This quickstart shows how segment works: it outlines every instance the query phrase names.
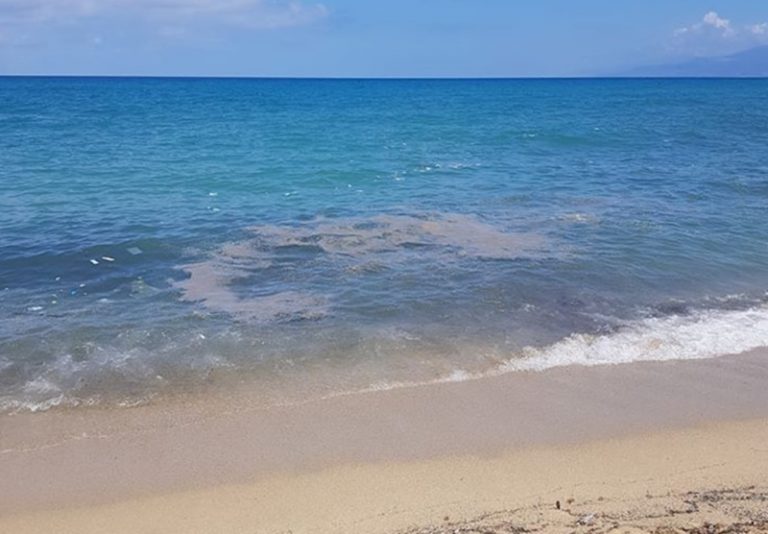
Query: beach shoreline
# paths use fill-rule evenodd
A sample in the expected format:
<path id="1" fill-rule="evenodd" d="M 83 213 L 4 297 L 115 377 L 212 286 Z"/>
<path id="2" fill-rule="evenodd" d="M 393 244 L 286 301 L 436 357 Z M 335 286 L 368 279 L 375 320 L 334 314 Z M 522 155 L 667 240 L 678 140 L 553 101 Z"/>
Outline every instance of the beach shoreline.
<path id="1" fill-rule="evenodd" d="M 564 367 L 541 372 L 512 373 L 476 380 L 346 396 L 295 406 L 251 410 L 243 396 L 215 402 L 166 407 L 150 406 L 119 410 L 69 410 L 5 416 L 0 421 L 0 471 L 0 532 L 98 532 L 108 523 L 110 532 L 392 532 L 414 528 L 436 528 L 444 523 L 468 526 L 482 515 L 515 509 L 550 511 L 556 501 L 592 502 L 597 514 L 602 505 L 639 507 L 646 495 L 675 498 L 690 492 L 732 491 L 762 494 L 768 477 L 768 399 L 768 352 L 762 349 L 739 355 L 702 360 L 654 362 L 592 367 Z"/>

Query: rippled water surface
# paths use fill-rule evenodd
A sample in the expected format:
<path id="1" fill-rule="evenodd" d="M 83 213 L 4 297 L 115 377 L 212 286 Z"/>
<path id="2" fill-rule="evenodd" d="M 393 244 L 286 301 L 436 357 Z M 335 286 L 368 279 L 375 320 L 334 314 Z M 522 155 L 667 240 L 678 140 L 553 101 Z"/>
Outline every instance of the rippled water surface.
<path id="1" fill-rule="evenodd" d="M 263 389 L 274 402 L 288 396 L 322 395 L 415 382 L 454 379 L 507 369 L 712 356 L 768 344 L 768 82 L 759 80 L 385 81 L 0 78 L 0 410 L 102 403 L 128 405 L 167 395 L 237 383 Z"/>

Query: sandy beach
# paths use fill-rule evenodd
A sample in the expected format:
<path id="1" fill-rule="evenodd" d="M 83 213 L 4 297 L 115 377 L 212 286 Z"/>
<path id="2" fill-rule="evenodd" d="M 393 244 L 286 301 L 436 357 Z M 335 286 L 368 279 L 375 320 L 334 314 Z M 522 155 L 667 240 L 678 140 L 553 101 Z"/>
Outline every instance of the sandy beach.
<path id="1" fill-rule="evenodd" d="M 0 421 L 0 532 L 132 532 L 622 532 L 762 532 L 768 524 L 768 353 L 757 352 L 698 361 L 651 362 L 613 366 L 560 368 L 538 373 L 513 373 L 478 380 L 340 397 L 301 405 L 265 409 L 249 406 L 247 395 L 120 410 L 78 410 L 4 416 Z"/>

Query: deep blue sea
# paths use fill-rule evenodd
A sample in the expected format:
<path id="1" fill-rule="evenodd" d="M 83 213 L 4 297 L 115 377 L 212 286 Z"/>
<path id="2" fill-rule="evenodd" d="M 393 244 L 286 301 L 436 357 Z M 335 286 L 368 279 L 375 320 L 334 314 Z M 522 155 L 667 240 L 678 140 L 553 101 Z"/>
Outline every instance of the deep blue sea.
<path id="1" fill-rule="evenodd" d="M 124 406 L 236 385 L 262 390 L 269 402 L 564 365 L 712 357 L 768 344 L 768 80 L 336 80 L 0 78 L 0 411 L 88 405 Z"/>

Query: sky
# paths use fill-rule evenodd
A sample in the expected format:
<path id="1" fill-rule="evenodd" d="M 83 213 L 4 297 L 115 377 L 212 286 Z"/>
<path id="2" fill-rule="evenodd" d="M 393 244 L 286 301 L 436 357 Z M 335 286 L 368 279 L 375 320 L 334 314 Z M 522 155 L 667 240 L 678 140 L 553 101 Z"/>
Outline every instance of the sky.
<path id="1" fill-rule="evenodd" d="M 321 0 L 0 0 L 0 74 L 347 77 L 509 77 L 606 75 L 637 66 L 678 61 L 693 57 L 722 55 L 768 43 L 768 0 Z"/>

